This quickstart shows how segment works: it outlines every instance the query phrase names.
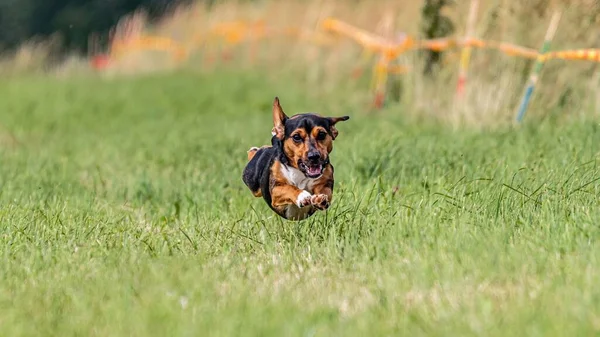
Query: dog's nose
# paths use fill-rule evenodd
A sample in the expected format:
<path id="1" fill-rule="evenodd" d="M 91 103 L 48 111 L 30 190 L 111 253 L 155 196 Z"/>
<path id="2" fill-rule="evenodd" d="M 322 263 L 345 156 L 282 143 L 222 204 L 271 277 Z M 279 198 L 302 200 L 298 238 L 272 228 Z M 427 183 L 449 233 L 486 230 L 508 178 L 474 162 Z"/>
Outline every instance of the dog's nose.
<path id="1" fill-rule="evenodd" d="M 309 161 L 316 161 L 320 159 L 320 155 L 318 151 L 317 153 L 316 151 L 314 152 L 309 152 L 307 157 Z"/>

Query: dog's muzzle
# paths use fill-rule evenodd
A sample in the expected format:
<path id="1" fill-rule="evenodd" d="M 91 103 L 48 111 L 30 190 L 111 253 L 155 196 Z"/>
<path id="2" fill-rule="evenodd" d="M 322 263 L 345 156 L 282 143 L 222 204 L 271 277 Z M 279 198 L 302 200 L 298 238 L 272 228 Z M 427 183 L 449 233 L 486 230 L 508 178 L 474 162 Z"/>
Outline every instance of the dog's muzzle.
<path id="1" fill-rule="evenodd" d="M 305 160 L 299 160 L 298 165 L 299 169 L 309 178 L 317 178 L 323 174 L 324 168 L 329 162 L 329 158 L 325 158 L 323 161 L 319 155 L 313 155 L 309 154 L 308 160 L 304 161 Z"/>

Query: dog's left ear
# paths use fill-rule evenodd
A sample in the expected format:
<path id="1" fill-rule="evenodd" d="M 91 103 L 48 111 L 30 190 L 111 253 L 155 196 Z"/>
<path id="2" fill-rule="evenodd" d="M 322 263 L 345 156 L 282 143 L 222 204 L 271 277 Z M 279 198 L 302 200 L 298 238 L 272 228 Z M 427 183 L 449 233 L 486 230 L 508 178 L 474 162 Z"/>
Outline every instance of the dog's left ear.
<path id="1" fill-rule="evenodd" d="M 343 116 L 341 117 L 329 117 L 328 119 L 330 122 L 330 129 L 332 136 L 333 139 L 335 140 L 338 135 L 339 131 L 335 128 L 335 124 L 341 121 L 345 121 L 349 120 L 350 117 L 348 116 Z"/>
<path id="2" fill-rule="evenodd" d="M 285 127 L 284 126 L 285 122 L 288 118 L 284 112 L 280 104 L 278 97 L 275 97 L 272 108 L 273 120 L 274 126 L 272 130 L 272 135 L 279 139 L 279 140 L 283 140 L 285 131 Z"/>

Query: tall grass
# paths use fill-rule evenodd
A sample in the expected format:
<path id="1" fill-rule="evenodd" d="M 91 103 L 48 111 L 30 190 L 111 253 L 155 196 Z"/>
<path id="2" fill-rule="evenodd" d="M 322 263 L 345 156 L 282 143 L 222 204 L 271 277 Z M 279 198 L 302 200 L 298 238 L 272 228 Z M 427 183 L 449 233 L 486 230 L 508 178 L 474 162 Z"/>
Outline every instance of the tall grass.
<path id="1" fill-rule="evenodd" d="M 20 143 L 13 146 L 0 145 L 0 336 L 19 336 L 511 336 L 516 335 L 589 336 L 599 333 L 600 324 L 600 245 L 600 128 L 597 123 L 572 121 L 560 127 L 548 122 L 522 128 L 522 132 L 453 130 L 410 123 L 395 110 L 375 118 L 363 115 L 361 106 L 345 106 L 346 95 L 335 94 L 315 101 L 288 75 L 266 82 L 261 73 L 235 70 L 197 76 L 186 72 L 106 81 L 89 78 L 20 78 L 0 83 L 0 119 Z M 332 116 L 344 112 L 353 118 L 340 127 L 332 154 L 336 183 L 332 208 L 301 223 L 280 220 L 262 200 L 253 197 L 240 179 L 248 147 L 265 144 L 270 139 L 270 98 L 275 91 L 289 114 L 309 109 Z"/>

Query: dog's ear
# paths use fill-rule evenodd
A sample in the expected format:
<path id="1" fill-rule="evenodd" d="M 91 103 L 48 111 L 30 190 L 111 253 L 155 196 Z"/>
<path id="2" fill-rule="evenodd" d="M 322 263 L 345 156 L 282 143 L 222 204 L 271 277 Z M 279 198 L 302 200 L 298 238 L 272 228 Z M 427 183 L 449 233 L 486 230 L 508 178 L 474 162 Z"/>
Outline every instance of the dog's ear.
<path id="1" fill-rule="evenodd" d="M 285 128 L 285 122 L 288 118 L 284 112 L 280 104 L 278 97 L 275 97 L 272 108 L 273 120 L 274 126 L 272 130 L 272 135 L 281 140 L 284 138 Z"/>
<path id="2" fill-rule="evenodd" d="M 349 120 L 350 117 L 348 116 L 343 116 L 341 117 L 330 117 L 328 118 L 330 122 L 330 129 L 333 139 L 335 140 L 339 133 L 335 126 L 335 124 L 341 121 L 344 121 Z"/>

